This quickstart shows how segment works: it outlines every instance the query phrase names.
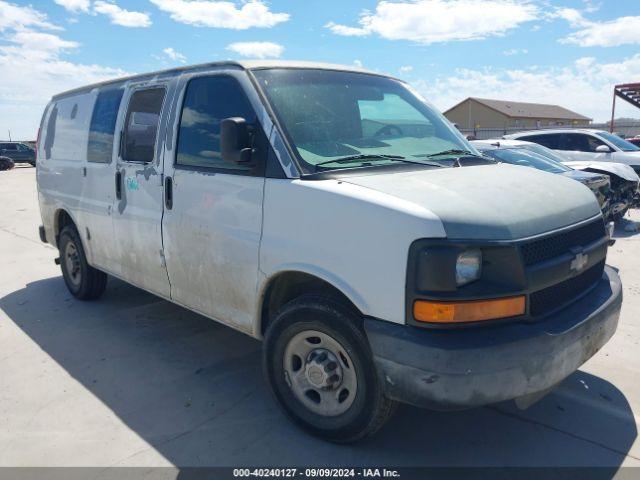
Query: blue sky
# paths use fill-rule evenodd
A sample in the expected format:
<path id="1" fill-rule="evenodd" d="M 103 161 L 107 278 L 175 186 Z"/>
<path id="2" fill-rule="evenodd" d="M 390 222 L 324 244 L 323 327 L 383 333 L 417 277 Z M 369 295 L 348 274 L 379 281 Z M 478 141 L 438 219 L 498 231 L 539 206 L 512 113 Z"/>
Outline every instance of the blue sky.
<path id="1" fill-rule="evenodd" d="M 257 0 L 43 0 L 24 2 L 0 0 L 0 104 L 0 139 L 10 128 L 15 138 L 34 138 L 42 108 L 53 93 L 72 87 L 120 75 L 155 70 L 179 65 L 234 58 L 275 58 L 309 60 L 358 65 L 406 79 L 442 110 L 470 96 L 560 104 L 600 121 L 608 119 L 613 84 L 640 80 L 640 0 L 350 0 L 273 0 L 268 2 Z M 619 114 L 640 117 L 640 111 L 622 107 Z"/>

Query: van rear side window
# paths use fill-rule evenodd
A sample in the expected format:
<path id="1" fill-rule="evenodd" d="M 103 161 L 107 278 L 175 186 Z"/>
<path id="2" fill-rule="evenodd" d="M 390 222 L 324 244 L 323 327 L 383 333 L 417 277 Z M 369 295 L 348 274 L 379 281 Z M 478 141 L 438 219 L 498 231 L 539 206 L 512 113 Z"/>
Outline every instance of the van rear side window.
<path id="1" fill-rule="evenodd" d="M 49 115 L 47 123 L 46 131 L 46 135 L 44 143 L 45 157 L 47 159 L 51 159 L 52 155 L 51 151 L 54 143 L 56 130 L 58 110 L 56 105 L 54 104 Z"/>
<path id="2" fill-rule="evenodd" d="M 164 88 L 153 88 L 149 89 L 136 91 L 131 98 L 125 124 L 123 160 L 127 161 L 147 163 L 153 161 L 154 157 L 156 140 L 161 111 L 165 93 Z"/>
<path id="3" fill-rule="evenodd" d="M 57 161 L 86 162 L 90 119 L 95 97 L 95 93 L 83 92 L 57 99 L 51 108 L 51 112 L 48 119 L 44 146 L 45 158 Z"/>
<path id="4" fill-rule="evenodd" d="M 89 162 L 104 163 L 110 163 L 112 158 L 115 125 L 123 93 L 123 89 L 112 89 L 99 92 L 97 97 L 93 111 L 91 120 L 88 144 L 87 158 Z"/>

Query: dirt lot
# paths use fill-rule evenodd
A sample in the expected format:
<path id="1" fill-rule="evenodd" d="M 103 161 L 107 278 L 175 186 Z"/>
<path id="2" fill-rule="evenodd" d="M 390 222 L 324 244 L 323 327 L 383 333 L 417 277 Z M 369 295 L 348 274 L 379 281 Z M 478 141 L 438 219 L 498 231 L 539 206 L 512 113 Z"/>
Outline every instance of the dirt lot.
<path id="1" fill-rule="evenodd" d="M 54 260 L 57 252 L 37 239 L 39 216 L 33 167 L 0 173 L 0 466 L 185 466 L 236 465 L 519 466 L 640 466 L 640 443 L 637 438 L 640 401 L 640 236 L 618 229 L 618 243 L 610 250 L 609 263 L 621 269 L 625 298 L 619 330 L 607 346 L 551 394 L 525 412 L 509 403 L 458 413 L 437 413 L 404 406 L 377 436 L 354 446 L 337 446 L 319 441 L 298 431 L 283 416 L 269 396 L 261 372 L 259 342 L 112 278 L 105 296 L 95 303 L 76 302 L 67 292 Z"/>

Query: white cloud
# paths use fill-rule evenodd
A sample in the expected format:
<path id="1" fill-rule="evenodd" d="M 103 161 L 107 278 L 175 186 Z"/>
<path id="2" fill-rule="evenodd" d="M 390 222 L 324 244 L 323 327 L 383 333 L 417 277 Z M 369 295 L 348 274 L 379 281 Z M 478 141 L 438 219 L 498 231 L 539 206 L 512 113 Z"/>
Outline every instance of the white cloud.
<path id="1" fill-rule="evenodd" d="M 169 59 L 173 61 L 176 61 L 180 63 L 186 63 L 186 56 L 182 54 L 174 49 L 170 47 L 163 49 L 163 52 L 165 56 Z"/>
<path id="2" fill-rule="evenodd" d="M 89 13 L 90 1 L 88 0 L 54 0 L 55 3 L 63 7 L 72 13 L 76 13 L 80 12 Z"/>
<path id="3" fill-rule="evenodd" d="M 640 44 L 640 16 L 628 16 L 618 18 L 614 20 L 605 22 L 593 22 L 580 18 L 573 20 L 572 25 L 580 29 L 560 41 L 563 43 L 576 44 L 582 47 L 591 47 L 596 46 L 609 47 L 630 44 Z"/>
<path id="4" fill-rule="evenodd" d="M 556 11 L 549 15 L 549 18 L 560 18 L 566 20 L 571 26 L 576 27 L 583 26 L 589 23 L 585 18 L 580 10 L 572 8 L 557 8 Z"/>
<path id="5" fill-rule="evenodd" d="M 260 59 L 271 58 L 277 58 L 281 56 L 284 50 L 284 46 L 270 42 L 236 42 L 227 46 L 227 50 L 232 51 L 237 54 L 244 57 L 251 57 Z"/>
<path id="6" fill-rule="evenodd" d="M 512 56 L 520 54 L 527 54 L 529 50 L 525 49 L 524 49 L 513 48 L 502 51 L 503 55 L 508 56 Z"/>
<path id="7" fill-rule="evenodd" d="M 97 13 L 103 14 L 110 18 L 112 24 L 128 27 L 141 27 L 143 28 L 151 26 L 152 22 L 148 13 L 127 10 L 121 8 L 117 5 L 107 1 L 99 0 L 94 3 L 94 11 Z"/>
<path id="8" fill-rule="evenodd" d="M 1 0 L 0 1 L 0 32 L 10 29 L 23 29 L 29 27 L 37 27 L 49 29 L 60 29 L 48 21 L 46 14 L 40 12 L 29 6 L 20 6 Z"/>
<path id="9" fill-rule="evenodd" d="M 44 107 L 52 95 L 76 87 L 124 75 L 124 71 L 95 64 L 78 64 L 62 58 L 80 46 L 77 42 L 66 40 L 55 34 L 40 31 L 35 28 L 54 30 L 59 28 L 49 23 L 45 15 L 31 7 L 19 7 L 0 1 L 0 28 L 3 32 L 3 41 L 0 45 L 0 69 L 3 73 L 0 77 L 0 131 L 5 132 L 10 128 L 14 137 L 27 140 L 35 139 L 41 115 Z M 12 21 L 7 22 L 7 11 L 11 16 Z"/>
<path id="10" fill-rule="evenodd" d="M 26 54 L 31 58 L 39 57 L 45 60 L 58 55 L 62 52 L 74 49 L 80 45 L 77 42 L 69 41 L 63 39 L 58 36 L 53 34 L 28 30 L 21 30 L 6 38 L 12 45 L 0 47 L 0 52 L 15 52 L 18 57 Z"/>
<path id="11" fill-rule="evenodd" d="M 361 60 L 357 59 L 353 61 L 353 65 L 358 68 L 363 68 L 363 64 Z"/>
<path id="12" fill-rule="evenodd" d="M 368 29 L 357 27 L 351 27 L 334 23 L 335 22 L 330 22 L 325 25 L 325 27 L 331 30 L 335 34 L 343 36 L 365 36 L 370 34 L 370 31 Z"/>
<path id="13" fill-rule="evenodd" d="M 631 79 L 640 77 L 640 53 L 616 63 L 599 63 L 595 58 L 587 57 L 578 59 L 572 64 L 563 68 L 499 69 L 488 68 L 481 70 L 459 69 L 449 76 L 441 76 L 430 82 L 423 80 L 415 82 L 415 87 L 443 111 L 470 96 L 539 103 L 557 104 L 600 121 L 606 121 L 610 115 L 613 88 L 615 84 L 627 82 Z M 637 116 L 637 110 L 619 101 L 619 115 Z"/>
<path id="14" fill-rule="evenodd" d="M 412 71 L 413 71 L 414 67 L 410 65 L 405 65 L 407 66 L 401 66 L 398 70 L 402 73 L 408 73 Z"/>
<path id="15" fill-rule="evenodd" d="M 286 13 L 273 13 L 262 0 L 251 0 L 238 6 L 235 2 L 227 1 L 203 0 L 149 0 L 161 10 L 170 14 L 171 18 L 178 22 L 196 26 L 234 29 L 242 30 L 254 27 L 262 27 L 267 28 L 272 27 L 279 23 L 289 20 L 290 15 Z"/>
<path id="16" fill-rule="evenodd" d="M 362 11 L 357 27 L 342 25 L 330 22 L 325 26 L 335 34 L 349 36 L 363 36 L 373 34 L 392 40 L 407 40 L 425 44 L 458 40 L 475 40 L 497 35 L 503 35 L 509 30 L 517 27 L 523 23 L 536 20 L 540 10 L 528 0 L 406 0 L 402 2 L 383 0 L 378 3 L 374 12 Z"/>

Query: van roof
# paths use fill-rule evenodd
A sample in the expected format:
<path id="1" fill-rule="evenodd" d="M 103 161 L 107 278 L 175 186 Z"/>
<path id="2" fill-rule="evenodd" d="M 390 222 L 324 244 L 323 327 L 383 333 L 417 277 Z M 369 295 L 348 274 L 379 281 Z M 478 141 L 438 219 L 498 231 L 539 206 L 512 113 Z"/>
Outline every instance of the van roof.
<path id="1" fill-rule="evenodd" d="M 73 89 L 54 95 L 52 99 L 58 99 L 72 94 L 91 90 L 95 88 L 122 83 L 129 81 L 136 80 L 151 79 L 157 77 L 171 77 L 186 72 L 205 70 L 216 68 L 228 67 L 249 70 L 281 68 L 318 69 L 344 71 L 369 74 L 373 75 L 390 77 L 387 75 L 367 70 L 359 67 L 317 62 L 299 61 L 269 60 L 244 60 L 242 61 L 219 61 L 180 67 L 117 78 L 80 87 Z"/>

